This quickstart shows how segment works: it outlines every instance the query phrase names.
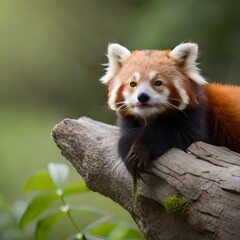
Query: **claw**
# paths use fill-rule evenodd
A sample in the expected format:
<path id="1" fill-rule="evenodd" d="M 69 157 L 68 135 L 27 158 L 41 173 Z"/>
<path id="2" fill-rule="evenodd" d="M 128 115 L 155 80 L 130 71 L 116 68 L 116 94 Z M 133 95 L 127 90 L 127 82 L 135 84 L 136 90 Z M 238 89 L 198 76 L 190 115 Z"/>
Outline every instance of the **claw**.
<path id="1" fill-rule="evenodd" d="M 141 174 L 143 172 L 146 170 L 150 160 L 149 157 L 149 152 L 147 148 L 140 146 L 133 145 L 130 150 L 126 158 L 125 157 L 125 162 L 126 166 L 133 177 L 134 178 L 138 178 L 142 179 Z"/>

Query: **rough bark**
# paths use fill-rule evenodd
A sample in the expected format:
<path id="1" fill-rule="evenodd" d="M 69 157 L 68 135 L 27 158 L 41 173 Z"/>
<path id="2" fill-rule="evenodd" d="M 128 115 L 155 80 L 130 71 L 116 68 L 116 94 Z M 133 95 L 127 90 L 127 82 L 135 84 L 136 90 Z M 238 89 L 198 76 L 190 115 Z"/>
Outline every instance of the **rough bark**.
<path id="1" fill-rule="evenodd" d="M 138 181 L 138 196 L 135 209 L 133 202 L 132 180 L 117 152 L 117 143 L 119 136 L 119 127 L 109 125 L 83 117 L 78 120 L 66 119 L 53 128 L 52 136 L 64 155 L 72 164 L 84 179 L 89 188 L 110 198 L 128 210 L 147 239 L 152 240 L 158 239 L 195 240 L 211 239 L 226 240 L 240 240 L 240 155 L 225 148 L 213 146 L 200 142 L 195 143 L 190 146 L 187 153 L 177 149 L 172 149 L 152 164 L 150 173 L 142 176 L 144 181 Z M 167 214 L 162 205 L 164 200 L 172 194 L 182 195 L 191 201 L 187 218 L 178 218 Z"/>

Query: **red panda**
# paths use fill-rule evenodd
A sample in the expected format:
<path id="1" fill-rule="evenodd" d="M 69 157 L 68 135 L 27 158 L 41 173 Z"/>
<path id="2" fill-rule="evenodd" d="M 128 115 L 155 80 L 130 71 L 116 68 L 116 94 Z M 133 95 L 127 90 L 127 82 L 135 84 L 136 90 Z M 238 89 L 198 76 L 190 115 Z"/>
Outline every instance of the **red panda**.
<path id="1" fill-rule="evenodd" d="M 130 51 L 126 48 L 118 44 L 113 43 L 108 46 L 108 51 L 107 55 L 109 62 L 106 73 L 100 80 L 103 83 L 108 85 L 108 104 L 111 109 L 117 112 L 118 120 L 121 130 L 121 136 L 119 140 L 118 147 L 119 153 L 132 176 L 137 177 L 143 172 L 147 170 L 149 163 L 159 157 L 171 148 L 178 148 L 185 151 L 191 144 L 197 141 L 203 141 L 215 145 L 227 147 L 236 152 L 240 152 L 240 104 L 238 104 L 240 96 L 240 87 L 212 83 L 208 83 L 200 73 L 200 71 L 197 67 L 198 47 L 196 43 L 184 43 L 177 46 L 172 50 L 152 50 Z"/>

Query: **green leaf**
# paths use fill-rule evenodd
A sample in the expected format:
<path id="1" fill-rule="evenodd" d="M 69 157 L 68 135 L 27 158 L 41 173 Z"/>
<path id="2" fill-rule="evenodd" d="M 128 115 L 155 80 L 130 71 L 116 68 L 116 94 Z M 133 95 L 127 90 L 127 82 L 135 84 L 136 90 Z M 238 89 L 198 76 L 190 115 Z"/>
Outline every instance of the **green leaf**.
<path id="1" fill-rule="evenodd" d="M 68 195 L 72 194 L 79 193 L 89 192 L 90 190 L 83 181 L 82 182 L 75 184 L 73 184 L 64 188 L 63 193 L 64 195 Z"/>
<path id="2" fill-rule="evenodd" d="M 84 236 L 80 233 L 75 234 L 71 235 L 66 239 L 69 240 L 81 240 L 82 238 L 82 240 L 87 238 L 84 237 L 86 236 Z M 89 240 L 89 238 L 86 239 Z M 97 239 L 99 240 L 99 238 Z M 102 238 L 100 239 L 102 240 Z"/>
<path id="3" fill-rule="evenodd" d="M 99 236 L 93 236 L 89 234 L 87 234 L 85 235 L 87 240 L 110 240 L 110 239 L 105 237 Z"/>
<path id="4" fill-rule="evenodd" d="M 49 231 L 52 227 L 55 222 L 60 218 L 67 215 L 65 214 L 67 213 L 60 211 L 53 213 L 42 219 L 43 220 L 38 221 L 36 228 L 35 235 L 36 240 L 41 240 L 45 239 Z"/>
<path id="5" fill-rule="evenodd" d="M 133 239 L 144 240 L 143 236 L 141 234 L 138 230 L 134 230 L 125 226 L 118 225 L 108 234 L 109 239 L 114 240 Z"/>
<path id="6" fill-rule="evenodd" d="M 144 238 L 137 227 L 133 224 L 129 222 L 117 220 L 118 219 L 114 219 L 110 221 L 112 222 L 111 223 L 115 224 L 115 228 L 113 228 L 111 232 L 109 232 L 108 236 L 110 240 L 115 239 L 113 240 L 122 239 L 135 239 L 144 240 Z"/>
<path id="7" fill-rule="evenodd" d="M 109 221 L 112 217 L 110 216 L 105 216 L 93 222 L 83 229 L 82 232 L 84 234 L 88 232 L 93 229 L 94 229 L 99 226 Z"/>
<path id="8" fill-rule="evenodd" d="M 124 238 L 127 234 L 129 230 L 130 229 L 125 228 L 127 227 L 121 226 L 117 226 L 108 234 L 110 235 L 108 235 L 111 240 L 120 240 Z"/>
<path id="9" fill-rule="evenodd" d="M 88 234 L 97 236 L 108 236 L 108 234 L 110 234 L 112 230 L 116 227 L 116 224 L 110 223 L 106 223 L 99 225 L 89 231 Z"/>
<path id="10" fill-rule="evenodd" d="M 56 186 L 60 189 L 63 189 L 63 187 L 68 177 L 69 171 L 69 169 L 66 164 L 54 163 L 49 163 L 48 166 L 48 170 L 52 179 L 52 180 Z"/>
<path id="11" fill-rule="evenodd" d="M 56 187 L 53 182 L 49 174 L 50 173 L 46 171 L 43 171 L 36 173 L 30 177 L 24 186 L 24 189 L 23 189 L 26 193 L 26 191 L 41 190 L 49 190 L 56 189 Z"/>
<path id="12" fill-rule="evenodd" d="M 52 193 L 41 194 L 34 197 L 30 202 L 27 207 L 25 211 L 20 220 L 19 225 L 22 229 L 24 227 L 32 221 L 34 220 L 41 214 L 51 205 L 59 198 L 55 192 L 54 193 L 50 192 Z"/>
<path id="13" fill-rule="evenodd" d="M 70 209 L 70 211 L 85 211 L 90 212 L 104 216 L 107 215 L 107 211 L 106 213 L 105 211 L 95 207 L 86 205 L 69 205 Z"/>

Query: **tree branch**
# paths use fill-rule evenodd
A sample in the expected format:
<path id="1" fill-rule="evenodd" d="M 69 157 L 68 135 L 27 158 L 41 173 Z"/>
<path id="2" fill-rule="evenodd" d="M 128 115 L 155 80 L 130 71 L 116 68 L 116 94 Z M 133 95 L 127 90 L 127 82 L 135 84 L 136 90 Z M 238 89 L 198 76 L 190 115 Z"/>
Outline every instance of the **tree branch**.
<path id="1" fill-rule="evenodd" d="M 135 209 L 133 202 L 132 180 L 117 152 L 117 143 L 119 136 L 119 127 L 109 125 L 83 117 L 78 120 L 66 119 L 53 128 L 52 135 L 62 153 L 73 165 L 85 181 L 89 188 L 110 198 L 119 204 L 130 213 L 147 239 L 152 240 L 158 239 L 197 240 L 209 239 L 228 240 L 240 240 L 240 155 L 225 148 L 213 146 L 200 142 L 192 144 L 189 148 L 187 153 L 177 149 L 173 149 L 153 163 L 149 174 L 143 174 L 144 183 L 139 179 L 138 188 L 138 196 Z M 164 200 L 172 194 L 182 195 L 190 201 L 188 216 L 184 219 L 175 217 L 167 214 L 162 205 Z"/>

